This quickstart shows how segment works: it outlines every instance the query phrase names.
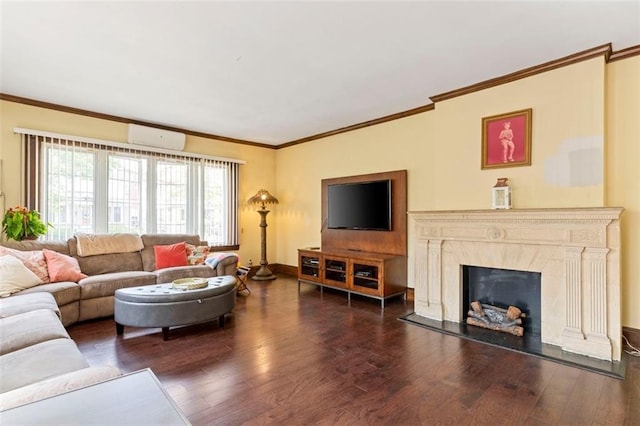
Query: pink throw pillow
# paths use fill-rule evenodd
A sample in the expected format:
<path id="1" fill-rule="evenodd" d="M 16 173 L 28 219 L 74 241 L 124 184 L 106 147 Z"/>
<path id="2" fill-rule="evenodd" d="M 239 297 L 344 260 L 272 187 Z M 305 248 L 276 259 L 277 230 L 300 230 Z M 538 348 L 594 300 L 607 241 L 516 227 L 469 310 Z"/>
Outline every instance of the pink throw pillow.
<path id="1" fill-rule="evenodd" d="M 46 260 L 50 279 L 51 282 L 59 282 L 66 281 L 77 282 L 88 276 L 81 272 L 77 259 L 48 249 L 43 249 L 44 256 Z"/>
<path id="2" fill-rule="evenodd" d="M 50 278 L 47 269 L 47 265 L 42 251 L 38 250 L 32 251 L 23 251 L 0 246 L 0 256 L 10 255 L 18 259 L 44 283 L 50 283 Z"/>
<path id="3" fill-rule="evenodd" d="M 169 245 L 160 245 L 154 246 L 155 264 L 155 269 L 157 270 L 171 267 L 182 266 L 188 266 L 187 258 L 186 243 L 184 242 Z"/>

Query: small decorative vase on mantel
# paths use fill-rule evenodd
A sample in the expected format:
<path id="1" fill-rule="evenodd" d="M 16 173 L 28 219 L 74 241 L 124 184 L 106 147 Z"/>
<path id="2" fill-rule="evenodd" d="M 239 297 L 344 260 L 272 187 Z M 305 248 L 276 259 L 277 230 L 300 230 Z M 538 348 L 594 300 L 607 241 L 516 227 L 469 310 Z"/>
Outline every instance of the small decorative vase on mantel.
<path id="1" fill-rule="evenodd" d="M 509 178 L 498 178 L 496 183 L 492 189 L 492 209 L 512 209 L 511 196 L 511 188 L 507 182 Z"/>

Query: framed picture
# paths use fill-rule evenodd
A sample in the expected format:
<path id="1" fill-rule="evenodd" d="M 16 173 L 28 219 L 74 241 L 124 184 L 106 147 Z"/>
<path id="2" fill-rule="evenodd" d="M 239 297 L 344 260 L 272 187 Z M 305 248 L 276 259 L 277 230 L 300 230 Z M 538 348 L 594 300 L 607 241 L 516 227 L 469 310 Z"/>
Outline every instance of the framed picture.
<path id="1" fill-rule="evenodd" d="M 531 165 L 531 132 L 532 109 L 528 109 L 482 118 L 482 150 L 481 169 L 499 168 Z"/>

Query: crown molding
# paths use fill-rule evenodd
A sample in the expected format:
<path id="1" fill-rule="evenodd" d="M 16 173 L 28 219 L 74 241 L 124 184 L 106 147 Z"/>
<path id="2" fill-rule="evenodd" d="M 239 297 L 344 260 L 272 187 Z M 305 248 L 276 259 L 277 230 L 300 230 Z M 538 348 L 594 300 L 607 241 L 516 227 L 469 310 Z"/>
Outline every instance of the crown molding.
<path id="1" fill-rule="evenodd" d="M 276 149 L 283 148 L 319 139 L 401 118 L 435 109 L 435 104 L 439 102 L 517 80 L 597 57 L 604 55 L 606 61 L 608 62 L 640 54 L 640 46 L 636 46 L 612 53 L 611 42 L 603 45 L 589 49 L 558 59 L 478 83 L 430 97 L 432 103 L 406 111 L 334 130 L 303 138 L 276 146 Z"/>
<path id="2" fill-rule="evenodd" d="M 604 55 L 606 60 L 611 53 L 611 42 L 597 47 L 576 53 L 568 56 L 531 67 L 498 77 L 430 97 L 431 100 L 435 103 L 447 100 L 514 81 L 569 65 L 596 57 Z"/>
<path id="3" fill-rule="evenodd" d="M 0 100 L 8 101 L 68 113 L 86 116 L 94 118 L 130 124 L 136 124 L 159 129 L 183 133 L 188 135 L 221 141 L 268 148 L 274 148 L 274 146 L 266 144 L 228 137 L 185 129 L 181 128 L 142 121 L 83 109 L 26 98 L 3 93 L 0 93 Z"/>
<path id="4" fill-rule="evenodd" d="M 355 130 L 396 120 L 429 111 L 435 108 L 435 104 L 431 103 L 419 107 L 385 116 L 333 130 L 306 137 L 275 146 L 277 150 L 280 149 L 323 138 Z"/>
<path id="5" fill-rule="evenodd" d="M 611 53 L 609 57 L 609 62 L 613 62 L 619 60 L 624 59 L 635 56 L 640 55 L 640 45 L 637 45 Z"/>
<path id="6" fill-rule="evenodd" d="M 430 97 L 431 103 L 408 110 L 309 136 L 277 145 L 273 145 L 200 132 L 152 123 L 51 103 L 0 93 L 0 100 L 4 100 L 44 108 L 118 122 L 136 124 L 167 130 L 181 132 L 193 136 L 258 147 L 274 149 L 280 149 L 376 125 L 433 110 L 436 103 L 521 79 L 600 56 L 604 56 L 607 63 L 616 61 L 640 55 L 640 45 L 632 46 L 613 53 L 611 42 L 558 59 L 498 77 Z"/>

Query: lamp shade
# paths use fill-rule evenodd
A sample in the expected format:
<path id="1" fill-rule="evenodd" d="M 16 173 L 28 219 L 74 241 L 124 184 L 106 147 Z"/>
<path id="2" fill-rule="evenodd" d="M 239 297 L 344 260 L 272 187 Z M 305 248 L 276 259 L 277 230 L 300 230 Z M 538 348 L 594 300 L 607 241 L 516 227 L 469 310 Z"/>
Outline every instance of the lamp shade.
<path id="1" fill-rule="evenodd" d="M 272 195 L 265 189 L 260 189 L 255 195 L 248 199 L 248 203 L 260 206 L 264 210 L 266 205 L 270 204 L 274 204 L 274 205 L 279 203 L 277 198 Z"/>

